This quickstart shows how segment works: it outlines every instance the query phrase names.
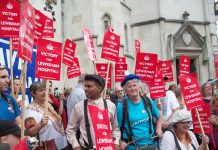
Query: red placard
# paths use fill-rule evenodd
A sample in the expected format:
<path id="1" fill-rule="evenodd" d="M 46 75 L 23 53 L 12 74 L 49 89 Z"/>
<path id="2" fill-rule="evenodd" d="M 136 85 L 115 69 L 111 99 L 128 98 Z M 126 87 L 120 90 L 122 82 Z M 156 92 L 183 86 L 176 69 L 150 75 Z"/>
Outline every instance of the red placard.
<path id="1" fill-rule="evenodd" d="M 119 36 L 112 32 L 107 32 L 104 36 L 103 44 L 102 49 L 101 58 L 107 59 L 113 61 L 117 62 L 116 61 L 118 60 L 119 56 L 120 40 L 120 36 Z"/>
<path id="2" fill-rule="evenodd" d="M 34 42 L 37 46 L 38 39 L 41 38 L 42 38 L 43 31 L 45 26 L 45 23 L 47 18 L 43 13 L 36 9 L 35 10 L 35 31 L 34 38 Z"/>
<path id="3" fill-rule="evenodd" d="M 127 64 L 115 64 L 115 82 L 122 82 L 124 80 L 125 76 L 124 72 L 129 69 L 127 69 Z"/>
<path id="4" fill-rule="evenodd" d="M 169 82 L 174 81 L 173 74 L 172 66 L 172 62 L 169 60 L 165 61 L 158 61 L 157 66 L 157 70 L 161 71 L 163 77 L 167 76 L 168 78 L 167 82 Z"/>
<path id="5" fill-rule="evenodd" d="M 22 8 L 21 24 L 20 28 L 19 41 L 18 56 L 24 60 L 26 60 L 29 62 L 33 61 L 32 60 L 32 54 L 34 42 L 34 33 L 33 35 L 35 28 L 34 29 L 35 21 L 35 11 L 33 7 L 27 2 L 29 1 L 26 1 L 22 3 Z"/>
<path id="6" fill-rule="evenodd" d="M 46 14 L 47 18 L 46 17 L 45 25 L 43 31 L 42 38 L 54 38 L 54 32 L 53 21 L 51 13 L 47 12 Z"/>
<path id="7" fill-rule="evenodd" d="M 202 106 L 197 108 L 202 124 L 203 128 L 205 133 L 212 133 L 212 127 L 211 123 L 209 123 L 208 119 L 211 115 L 210 109 L 210 105 L 209 104 L 205 104 Z M 193 127 L 193 132 L 196 133 L 201 133 L 201 130 L 200 125 L 198 121 L 197 114 L 195 110 L 192 110 Z"/>
<path id="8" fill-rule="evenodd" d="M 200 90 L 200 87 L 196 79 L 197 78 L 195 78 L 191 76 L 185 75 L 183 75 L 178 77 L 180 83 L 183 96 L 187 109 L 189 110 L 202 106 L 204 104 L 203 99 L 203 97 Z"/>
<path id="9" fill-rule="evenodd" d="M 108 111 L 105 109 L 97 107 L 92 105 L 88 105 L 89 114 L 91 118 L 93 127 L 94 129 L 96 144 L 96 150 L 114 150 L 114 142 L 112 137 L 112 133 L 110 125 Z"/>
<path id="10" fill-rule="evenodd" d="M 80 67 L 78 58 L 74 57 L 72 60 L 73 64 L 72 65 L 67 67 L 67 73 L 68 79 L 78 77 L 81 75 Z"/>
<path id="11" fill-rule="evenodd" d="M 85 43 L 85 46 L 90 60 L 92 61 L 96 61 L 96 56 L 93 42 L 91 33 L 90 32 L 87 28 L 84 28 L 82 29 Z"/>
<path id="12" fill-rule="evenodd" d="M 216 78 L 218 78 L 218 56 L 217 54 L 214 58 L 216 70 Z"/>
<path id="13" fill-rule="evenodd" d="M 160 71 L 156 71 L 155 76 L 154 82 L 150 82 L 149 84 L 150 96 L 152 99 L 165 97 L 166 95 L 165 87 L 163 77 Z"/>
<path id="14" fill-rule="evenodd" d="M 140 47 L 141 43 L 140 45 L 140 40 L 134 40 L 135 50 L 135 52 L 136 56 L 139 52 L 140 54 Z"/>
<path id="15" fill-rule="evenodd" d="M 14 37 L 19 37 L 20 23 L 20 3 L 16 0 L 2 0 L 0 6 L 0 37 L 5 37 L 9 38 Z"/>
<path id="16" fill-rule="evenodd" d="M 68 39 L 67 39 L 65 43 L 63 57 L 63 63 L 69 66 L 72 66 L 74 64 L 74 60 L 73 60 L 75 53 L 76 45 L 77 44 L 72 41 Z"/>
<path id="17" fill-rule="evenodd" d="M 158 55 L 157 54 L 145 53 L 138 53 L 136 60 L 135 74 L 139 76 L 140 77 L 142 81 L 147 82 L 153 82 L 154 80 L 155 73 L 156 69 L 157 59 Z"/>
<path id="18" fill-rule="evenodd" d="M 126 58 L 124 57 L 119 57 L 116 63 L 117 64 L 126 64 Z"/>
<path id="19" fill-rule="evenodd" d="M 52 41 L 44 39 L 39 39 L 38 42 L 37 52 L 36 61 L 36 77 L 39 78 L 53 80 L 60 80 L 61 63 L 61 59 L 62 43 Z"/>
<path id="20" fill-rule="evenodd" d="M 106 63 L 96 63 L 96 68 L 99 76 L 100 76 L 105 79 L 106 82 L 107 73 L 107 70 L 108 64 Z M 111 76 L 112 65 L 110 65 L 108 78 L 107 87 L 107 88 L 111 88 L 112 87 L 112 83 Z"/>
<path id="21" fill-rule="evenodd" d="M 12 39 L 12 49 L 14 50 L 18 50 L 19 46 L 19 37 L 15 37 L 13 38 Z"/>
<path id="22" fill-rule="evenodd" d="M 184 55 L 180 56 L 180 62 L 179 60 L 180 68 L 180 76 L 185 74 L 189 74 L 190 72 L 190 58 L 187 56 L 182 56 Z"/>

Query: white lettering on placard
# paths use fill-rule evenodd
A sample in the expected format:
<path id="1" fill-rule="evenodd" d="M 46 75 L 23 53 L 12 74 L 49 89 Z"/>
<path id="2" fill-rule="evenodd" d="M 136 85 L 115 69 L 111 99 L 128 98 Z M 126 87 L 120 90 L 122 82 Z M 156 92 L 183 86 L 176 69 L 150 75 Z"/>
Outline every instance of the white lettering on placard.
<path id="1" fill-rule="evenodd" d="M 113 140 L 112 139 L 102 138 L 98 138 L 97 141 L 97 143 L 113 143 Z"/>
<path id="2" fill-rule="evenodd" d="M 41 52 L 41 55 L 48 57 L 57 58 L 58 56 L 59 55 L 47 52 Z"/>
<path id="3" fill-rule="evenodd" d="M 99 147 L 99 150 L 113 150 L 112 147 L 108 146 L 109 147 Z"/>
<path id="4" fill-rule="evenodd" d="M 44 66 L 56 68 L 60 68 L 60 65 L 51 63 L 43 62 L 38 61 L 38 65 L 40 66 Z"/>
<path id="5" fill-rule="evenodd" d="M 106 129 L 107 131 L 108 127 L 108 126 L 104 124 L 97 124 L 97 129 Z"/>
<path id="6" fill-rule="evenodd" d="M 2 14 L 6 16 L 18 16 L 18 14 L 16 13 L 10 12 L 2 11 Z"/>

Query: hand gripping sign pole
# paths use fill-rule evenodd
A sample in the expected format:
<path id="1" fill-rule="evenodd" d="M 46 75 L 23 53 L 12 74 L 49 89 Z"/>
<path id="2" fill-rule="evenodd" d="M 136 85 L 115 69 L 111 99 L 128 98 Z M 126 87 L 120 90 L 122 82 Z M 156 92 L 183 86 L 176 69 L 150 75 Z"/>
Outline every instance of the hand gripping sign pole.
<path id="1" fill-rule="evenodd" d="M 195 109 L 197 116 L 198 120 L 201 130 L 203 137 L 205 134 L 202 124 L 199 113 L 197 108 Z M 206 144 L 206 150 L 209 150 L 208 144 Z"/>
<path id="2" fill-rule="evenodd" d="M 22 107 L 21 122 L 21 139 L 25 138 L 24 137 L 24 120 L 26 108 L 25 105 L 25 98 L 26 92 L 25 94 L 26 88 L 26 75 L 27 65 L 27 61 L 24 61 L 22 73 Z"/>

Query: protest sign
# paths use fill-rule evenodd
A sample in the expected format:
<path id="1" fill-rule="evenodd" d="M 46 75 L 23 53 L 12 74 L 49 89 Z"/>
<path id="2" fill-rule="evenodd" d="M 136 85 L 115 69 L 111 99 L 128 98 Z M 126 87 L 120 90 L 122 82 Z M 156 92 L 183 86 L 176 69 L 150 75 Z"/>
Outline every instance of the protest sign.
<path id="1" fill-rule="evenodd" d="M 62 53 L 61 55 L 62 47 L 62 43 L 52 41 L 44 39 L 39 39 L 38 42 L 37 50 L 36 65 L 36 77 L 49 80 L 60 80 L 61 64 L 61 59 Z"/>
<path id="2" fill-rule="evenodd" d="M 114 142 L 112 137 L 112 133 L 110 125 L 108 111 L 106 109 L 100 108 L 97 107 L 92 105 L 88 105 L 88 108 L 92 123 L 94 129 L 96 145 L 96 150 L 104 150 L 102 149 L 110 150 L 114 150 Z"/>
<path id="3" fill-rule="evenodd" d="M 140 47 L 141 45 L 139 40 L 134 40 L 135 51 L 136 57 L 139 52 L 140 54 Z"/>
<path id="4" fill-rule="evenodd" d="M 45 25 L 43 31 L 42 38 L 54 38 L 54 32 L 53 21 L 52 16 L 50 12 L 46 12 L 45 16 L 46 14 L 46 18 Z"/>
<path id="5" fill-rule="evenodd" d="M 216 76 L 218 79 L 218 56 L 217 54 L 214 58 L 215 65 L 216 71 Z"/>
<path id="6" fill-rule="evenodd" d="M 154 81 L 155 71 L 156 71 L 157 57 L 158 57 L 157 54 L 145 53 L 138 53 L 138 55 L 136 59 L 136 61 L 135 74 L 139 76 L 140 77 L 142 81 L 147 82 L 152 82 Z"/>
<path id="7" fill-rule="evenodd" d="M 68 39 L 67 39 L 64 46 L 63 61 L 63 63 L 69 66 L 72 66 L 74 63 L 74 58 L 73 60 L 75 53 L 76 45 L 77 44 L 72 41 Z"/>
<path id="8" fill-rule="evenodd" d="M 29 1 L 26 1 L 22 3 L 21 18 L 19 40 L 18 56 L 24 60 L 31 62 L 32 60 L 32 54 L 34 42 L 34 34 L 33 34 L 35 29 L 34 24 L 35 26 L 35 11 L 33 7 L 27 2 Z"/>
<path id="9" fill-rule="evenodd" d="M 191 76 L 185 75 L 183 75 L 178 77 L 180 83 L 183 96 L 187 109 L 189 110 L 202 106 L 204 104 L 203 99 L 203 97 L 200 90 L 200 87 L 196 79 L 197 78 L 195 78 Z"/>
<path id="10" fill-rule="evenodd" d="M 119 36 L 114 33 L 109 31 L 110 32 L 107 32 L 104 36 L 103 44 L 102 49 L 101 58 L 107 59 L 113 61 L 117 61 L 119 56 L 120 40 L 120 36 Z"/>
<path id="11" fill-rule="evenodd" d="M 115 64 L 115 82 L 122 82 L 124 80 L 125 76 L 124 72 L 127 70 L 128 70 L 127 65 L 128 64 Z"/>
<path id="12" fill-rule="evenodd" d="M 197 108 L 201 121 L 203 128 L 205 133 L 212 133 L 212 125 L 213 124 L 209 123 L 208 119 L 211 115 L 210 109 L 210 105 L 209 104 L 206 104 L 202 105 L 203 106 Z M 201 130 L 197 115 L 195 111 L 195 110 L 190 111 L 192 112 L 193 126 L 193 132 L 197 134 L 201 134 Z"/>
<path id="13" fill-rule="evenodd" d="M 156 71 L 155 76 L 154 82 L 150 82 L 149 85 L 150 97 L 153 99 L 165 97 L 166 95 L 165 87 L 163 77 L 160 71 Z"/>
<path id="14" fill-rule="evenodd" d="M 34 38 L 34 42 L 37 46 L 38 39 L 41 38 L 42 38 L 44 27 L 45 29 L 45 25 L 47 17 L 41 12 L 39 10 L 35 9 L 35 31 Z"/>
<path id="15" fill-rule="evenodd" d="M 180 76 L 185 74 L 189 74 L 190 72 L 190 58 L 187 56 L 182 56 L 184 55 L 180 56 L 179 67 L 180 65 Z"/>
<path id="16" fill-rule="evenodd" d="M 73 61 L 72 65 L 67 67 L 67 73 L 68 79 L 78 77 L 81 75 L 80 67 L 78 58 L 74 57 L 72 61 Z"/>
<path id="17" fill-rule="evenodd" d="M 19 37 L 15 37 L 13 38 L 12 39 L 12 49 L 14 50 L 18 50 L 19 46 Z"/>
<path id="18" fill-rule="evenodd" d="M 163 77 L 168 77 L 167 83 L 168 82 L 170 82 L 174 80 L 173 75 L 172 64 L 171 60 L 164 61 L 160 61 L 160 59 L 157 63 L 157 70 L 161 71 Z"/>
<path id="19" fill-rule="evenodd" d="M 96 63 L 96 68 L 99 76 L 100 76 L 105 79 L 105 82 L 107 77 L 107 72 L 108 68 L 107 70 L 108 64 L 106 63 Z M 110 65 L 108 77 L 107 88 L 111 88 L 112 86 L 111 74 L 112 66 Z"/>
<path id="20" fill-rule="evenodd" d="M 86 49 L 90 60 L 92 61 L 96 61 L 96 56 L 95 52 L 94 45 L 92 38 L 92 36 L 90 32 L 87 28 L 83 28 L 82 30 L 83 32 L 84 40 Z"/>
<path id="21" fill-rule="evenodd" d="M 16 0 L 3 0 L 1 1 L 0 10 L 0 37 L 5 37 L 9 38 L 14 37 L 19 37 L 20 23 L 20 3 Z"/>

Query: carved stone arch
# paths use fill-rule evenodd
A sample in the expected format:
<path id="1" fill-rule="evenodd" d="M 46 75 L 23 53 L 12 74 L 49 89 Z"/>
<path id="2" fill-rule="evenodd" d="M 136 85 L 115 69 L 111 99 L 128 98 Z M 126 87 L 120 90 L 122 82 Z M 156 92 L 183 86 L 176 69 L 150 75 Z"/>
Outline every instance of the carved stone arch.
<path id="1" fill-rule="evenodd" d="M 175 34 L 172 34 L 168 35 L 168 42 L 167 40 L 168 48 L 168 59 L 170 59 L 172 60 L 176 58 L 176 53 L 180 51 L 192 51 L 193 53 L 197 52 L 202 54 L 203 58 L 203 60 L 209 60 L 209 58 L 205 40 L 201 35 L 194 27 L 190 22 L 186 20 L 184 23 Z"/>
<path id="2" fill-rule="evenodd" d="M 107 12 L 105 12 L 102 17 L 103 26 L 104 32 L 106 30 L 108 25 L 111 27 L 112 27 L 112 16 Z"/>

